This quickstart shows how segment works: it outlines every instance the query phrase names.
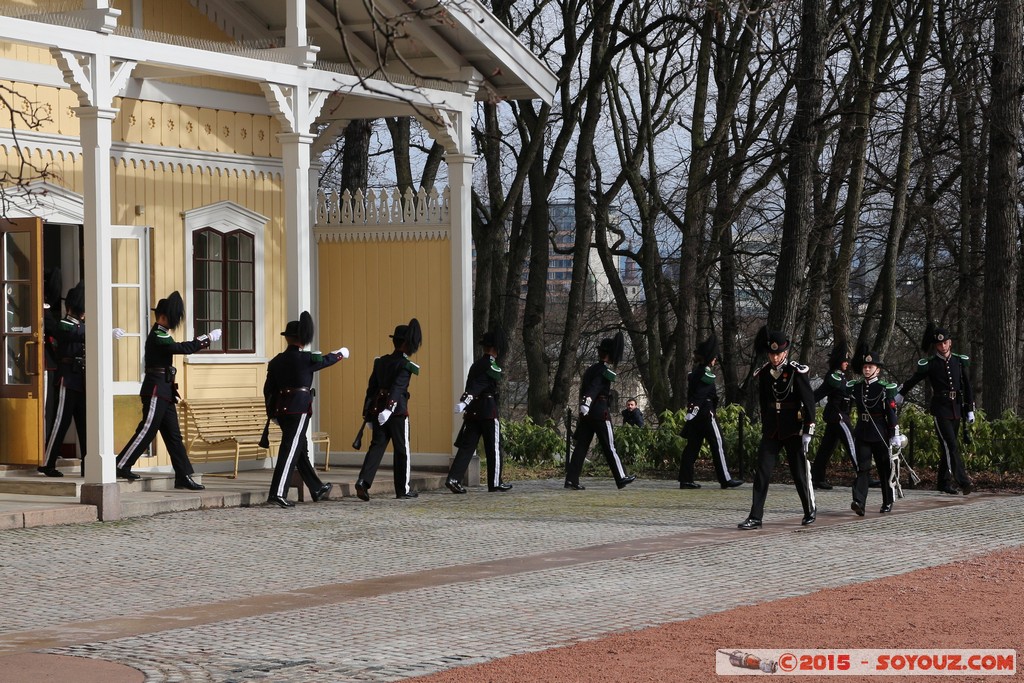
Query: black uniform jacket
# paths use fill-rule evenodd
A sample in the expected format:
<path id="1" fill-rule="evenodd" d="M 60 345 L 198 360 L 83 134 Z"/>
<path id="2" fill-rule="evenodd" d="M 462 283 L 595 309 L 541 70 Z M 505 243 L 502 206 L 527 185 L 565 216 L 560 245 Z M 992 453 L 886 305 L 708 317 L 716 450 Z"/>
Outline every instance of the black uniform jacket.
<path id="1" fill-rule="evenodd" d="M 412 362 L 404 352 L 397 350 L 390 354 L 376 358 L 368 382 L 363 414 L 367 422 L 374 420 L 379 413 L 386 409 L 392 410 L 394 415 L 408 415 L 408 401 L 410 397 L 408 390 L 412 374 L 418 374 L 419 366 Z"/>
<path id="2" fill-rule="evenodd" d="M 65 388 L 81 392 L 85 391 L 85 327 L 84 322 L 68 314 L 57 325 L 55 332 L 55 345 L 57 361 L 57 371 Z"/>
<path id="3" fill-rule="evenodd" d="M 715 384 L 716 378 L 709 366 L 698 365 L 688 374 L 687 399 L 689 408 L 699 407 L 700 415 L 713 413 L 718 404 L 717 388 Z"/>
<path id="4" fill-rule="evenodd" d="M 904 383 L 899 392 L 904 396 L 918 383 L 927 378 L 933 391 L 929 411 L 934 416 L 949 419 L 962 419 L 964 410 L 973 411 L 975 400 L 969 377 L 969 357 L 951 353 L 948 359 L 937 355 L 919 360 L 915 373 L 911 379 Z"/>
<path id="5" fill-rule="evenodd" d="M 854 432 L 855 438 L 862 442 L 873 443 L 882 441 L 888 442 L 894 434 L 897 423 L 895 396 L 897 385 L 879 380 L 860 380 L 848 382 L 858 411 L 858 419 Z"/>
<path id="6" fill-rule="evenodd" d="M 809 431 L 815 420 L 814 396 L 808 378 L 808 367 L 788 360 L 775 369 L 768 362 L 755 373 L 759 382 L 759 399 L 762 423 L 762 435 L 768 438 L 781 440 Z"/>
<path id="7" fill-rule="evenodd" d="M 166 328 L 159 324 L 153 324 L 145 343 L 145 375 L 140 393 L 142 397 L 154 397 L 176 403 L 178 397 L 175 379 L 176 369 L 173 365 L 173 356 L 191 354 L 208 347 L 211 342 L 206 334 L 187 342 L 176 342 Z"/>
<path id="8" fill-rule="evenodd" d="M 841 371 L 837 370 L 825 376 L 822 382 L 814 392 L 815 403 L 827 397 L 827 401 L 823 413 L 823 418 L 826 423 L 832 424 L 843 423 L 850 424 L 851 397 L 851 390 L 848 384 L 849 378 Z"/>
<path id="9" fill-rule="evenodd" d="M 56 340 L 58 325 L 59 322 L 52 308 L 44 308 L 43 317 L 44 342 L 45 356 L 45 366 L 46 370 L 53 371 L 57 369 L 57 359 Z"/>
<path id="10" fill-rule="evenodd" d="M 498 384 L 502 371 L 494 358 L 486 354 L 475 360 L 468 371 L 465 391 L 460 400 L 464 403 L 469 395 L 473 397 L 464 414 L 464 419 L 492 420 L 498 418 Z"/>
<path id="11" fill-rule="evenodd" d="M 276 356 L 269 362 L 267 376 L 263 390 L 267 414 L 270 418 L 283 414 L 313 414 L 312 405 L 313 393 L 311 387 L 314 373 L 339 361 L 341 356 L 330 353 L 325 355 L 302 350 L 298 346 L 289 345 L 287 349 Z"/>
<path id="12" fill-rule="evenodd" d="M 583 375 L 580 391 L 580 405 L 590 405 L 588 415 L 584 418 L 601 421 L 610 419 L 608 405 L 611 389 L 611 384 L 616 376 L 615 372 L 603 363 L 599 361 L 588 368 Z"/>

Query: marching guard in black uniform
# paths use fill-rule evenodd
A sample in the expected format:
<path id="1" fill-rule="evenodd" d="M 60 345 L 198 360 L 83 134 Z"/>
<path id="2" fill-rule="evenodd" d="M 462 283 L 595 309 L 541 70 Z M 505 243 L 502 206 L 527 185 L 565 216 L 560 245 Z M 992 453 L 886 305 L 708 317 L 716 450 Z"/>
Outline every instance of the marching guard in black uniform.
<path id="1" fill-rule="evenodd" d="M 363 408 L 364 421 L 372 427 L 372 438 L 355 486 L 357 497 L 365 502 L 369 500 L 369 490 L 372 485 L 388 442 L 392 442 L 394 454 L 394 482 L 397 499 L 411 499 L 419 496 L 410 488 L 411 472 L 408 401 L 410 397 L 408 389 L 413 374 L 419 374 L 420 367 L 410 359 L 422 342 L 422 332 L 418 319 L 414 318 L 406 325 L 398 325 L 391 336 L 394 346 L 393 353 L 375 358 L 369 380 Z"/>
<path id="2" fill-rule="evenodd" d="M 288 347 L 269 362 L 267 375 L 263 390 L 268 419 L 275 419 L 282 429 L 282 438 L 267 501 L 286 509 L 295 505 L 286 499 L 291 474 L 296 468 L 315 502 L 326 499 L 334 486 L 320 480 L 308 456 L 307 432 L 312 414 L 314 373 L 348 357 L 348 350 L 344 347 L 325 355 L 302 350 L 313 340 L 315 328 L 311 315 L 303 310 L 298 321 L 290 321 L 281 335 L 287 339 Z"/>
<path id="3" fill-rule="evenodd" d="M 814 430 L 815 410 L 813 394 L 808 378 L 808 367 L 788 360 L 790 341 L 783 333 L 762 328 L 757 335 L 756 347 L 767 352 L 769 361 L 754 373 L 758 381 L 762 432 L 758 453 L 758 463 L 754 478 L 752 506 L 748 518 L 739 524 L 738 528 L 748 530 L 761 528 L 765 501 L 776 459 L 782 448 L 786 450 L 790 468 L 804 511 L 802 525 L 812 524 L 816 517 L 816 506 L 810 478 L 810 466 L 807 455 Z"/>
<path id="4" fill-rule="evenodd" d="M 47 436 L 44 464 L 36 469 L 47 477 L 62 477 L 63 473 L 55 467 L 64 439 L 72 420 L 74 420 L 83 462 L 85 457 L 86 439 L 84 285 L 80 281 L 65 297 L 66 314 L 53 330 L 56 381 L 51 389 L 54 393 L 54 411 L 51 426 Z"/>
<path id="5" fill-rule="evenodd" d="M 502 482 L 502 455 L 500 451 L 500 423 L 498 413 L 499 381 L 503 375 L 497 361 L 505 347 L 505 335 L 500 331 L 485 333 L 480 341 L 484 354 L 472 364 L 468 372 L 465 390 L 455 408 L 455 413 L 463 413 L 463 424 L 454 445 L 458 448 L 446 480 L 446 488 L 457 494 L 465 494 L 467 490 L 461 483 L 479 441 L 483 437 L 487 463 L 487 483 L 489 492 L 502 492 L 510 490 L 513 485 Z"/>
<path id="6" fill-rule="evenodd" d="M 621 331 L 613 338 L 602 339 L 598 349 L 599 360 L 585 371 L 581 383 L 579 416 L 575 435 L 576 444 L 566 470 L 565 489 L 584 490 L 584 486 L 580 484 L 579 479 L 590 444 L 596 435 L 618 488 L 621 489 L 636 479 L 635 475 L 626 475 L 614 445 L 614 434 L 608 406 L 612 381 L 617 377 L 611 366 L 617 365 L 621 360 L 624 348 L 624 341 Z"/>
<path id="7" fill-rule="evenodd" d="M 44 277 L 43 329 L 44 365 L 46 375 L 44 416 L 45 434 L 49 435 L 53 430 L 60 384 L 57 363 L 57 332 L 59 325 L 62 279 L 61 270 L 57 268 L 48 269 Z"/>
<path id="8" fill-rule="evenodd" d="M 165 299 L 161 299 L 153 310 L 156 318 L 145 342 L 145 374 L 140 394 L 143 410 L 143 416 L 133 436 L 119 454 L 115 464 L 117 477 L 132 481 L 141 478 L 131 470 L 133 466 L 159 432 L 168 450 L 175 475 L 175 489 L 203 490 L 204 486 L 194 481 L 192 477 L 194 470 L 189 459 L 182 439 L 175 405 L 179 398 L 175 379 L 177 371 L 173 364 L 173 356 L 177 354 L 191 354 L 206 348 L 221 337 L 221 329 L 216 329 L 187 342 L 176 342 L 170 333 L 179 326 L 184 315 L 184 303 L 179 292 L 175 291 Z"/>
<path id="9" fill-rule="evenodd" d="M 849 383 L 852 379 L 849 372 L 850 359 L 845 344 L 834 346 L 829 358 L 829 371 L 813 394 L 815 402 L 828 398 L 823 413 L 825 430 L 817 450 L 811 469 L 813 488 L 830 491 L 833 487 L 827 479 L 827 467 L 837 446 L 841 445 L 846 452 L 855 472 L 857 471 L 857 461 L 855 457 L 855 445 L 850 421 L 851 399 Z"/>
<path id="10" fill-rule="evenodd" d="M 891 511 L 895 495 L 891 478 L 892 473 L 891 448 L 900 448 L 895 397 L 898 385 L 880 379 L 880 372 L 884 366 L 879 354 L 861 349 L 857 355 L 854 369 L 863 379 L 848 382 L 857 408 L 858 418 L 855 430 L 856 447 L 855 458 L 857 473 L 851 508 L 857 515 L 864 516 L 869 485 L 871 462 L 873 458 L 881 483 L 883 500 L 880 513 L 886 513 Z"/>
<path id="11" fill-rule="evenodd" d="M 697 346 L 694 355 L 695 365 L 688 377 L 687 399 L 688 405 L 683 435 L 688 441 L 682 454 L 679 477 L 680 489 L 698 489 L 701 485 L 694 482 L 694 463 L 704 442 L 708 443 L 717 478 L 722 489 L 742 486 L 742 480 L 732 478 L 728 470 L 721 430 L 715 415 L 718 402 L 716 379 L 713 369 L 719 362 L 717 338 L 713 335 Z"/>
<path id="12" fill-rule="evenodd" d="M 937 486 L 938 490 L 955 495 L 958 491 L 949 480 L 951 473 L 965 496 L 973 491 L 973 483 L 967 474 L 957 440 L 957 433 L 962 419 L 966 419 L 969 424 L 973 424 L 975 403 L 973 390 L 969 378 L 969 357 L 951 353 L 952 340 L 949 331 L 930 322 L 926 328 L 921 345 L 922 351 L 933 351 L 933 355 L 919 360 L 915 374 L 903 384 L 896 399 L 898 403 L 922 380 L 928 379 L 932 394 L 929 410 L 933 417 L 936 432 L 942 452 L 938 468 Z"/>

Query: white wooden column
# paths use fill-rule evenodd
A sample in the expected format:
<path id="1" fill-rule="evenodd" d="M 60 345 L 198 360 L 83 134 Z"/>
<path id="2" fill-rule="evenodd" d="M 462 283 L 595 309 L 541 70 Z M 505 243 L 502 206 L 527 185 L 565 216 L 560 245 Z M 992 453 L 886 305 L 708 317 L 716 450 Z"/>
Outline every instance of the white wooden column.
<path id="1" fill-rule="evenodd" d="M 97 107 L 79 107 L 75 110 L 80 122 L 80 137 L 83 155 L 84 233 L 84 264 L 87 363 L 86 378 L 87 428 L 85 482 L 82 492 L 82 503 L 99 504 L 101 520 L 120 519 L 119 489 L 115 476 L 113 381 L 113 343 L 111 332 L 113 325 L 110 296 L 111 288 L 111 155 L 112 123 L 117 113 L 117 109 Z"/>
<path id="2" fill-rule="evenodd" d="M 464 387 L 466 373 L 473 360 L 474 343 L 473 339 L 472 242 L 472 172 L 475 156 L 467 154 L 446 154 L 449 178 L 450 208 L 451 307 L 452 373 L 453 398 L 458 399 Z M 461 415 L 453 414 L 452 431 L 454 441 L 463 421 Z"/>
<path id="3" fill-rule="evenodd" d="M 315 136 L 302 133 L 282 133 L 277 135 L 282 147 L 283 166 L 284 221 L 286 236 L 288 301 L 288 315 L 290 320 L 296 319 L 303 310 L 312 310 L 312 243 L 310 189 L 309 175 L 310 169 L 310 146 Z"/>

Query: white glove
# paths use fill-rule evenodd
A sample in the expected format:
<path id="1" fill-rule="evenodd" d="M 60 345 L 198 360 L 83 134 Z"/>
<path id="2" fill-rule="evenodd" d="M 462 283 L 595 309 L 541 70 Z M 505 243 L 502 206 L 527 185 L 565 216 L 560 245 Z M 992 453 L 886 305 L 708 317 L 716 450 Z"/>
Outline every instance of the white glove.
<path id="1" fill-rule="evenodd" d="M 112 331 L 113 337 L 115 339 L 119 339 L 123 338 L 126 334 L 125 330 L 116 326 Z"/>
<path id="2" fill-rule="evenodd" d="M 386 423 L 392 414 L 393 411 L 390 409 L 386 409 L 379 412 L 377 419 L 378 423 L 382 426 Z"/>
<path id="3" fill-rule="evenodd" d="M 687 413 L 685 417 L 685 421 L 689 421 L 693 419 L 698 415 L 699 411 L 699 407 L 696 406 Z"/>
<path id="4" fill-rule="evenodd" d="M 337 350 L 331 352 L 332 354 L 341 356 L 344 360 L 350 357 L 350 353 L 347 347 L 342 347 Z"/>
<path id="5" fill-rule="evenodd" d="M 897 393 L 894 398 L 894 400 L 897 406 L 902 406 L 905 400 L 904 396 L 900 393 Z"/>
<path id="6" fill-rule="evenodd" d="M 467 406 L 465 402 L 460 402 L 456 404 L 455 409 L 455 413 L 462 413 L 466 408 Z"/>
<path id="7" fill-rule="evenodd" d="M 218 327 L 218 329 L 211 330 L 208 334 L 212 342 L 216 342 L 220 340 L 222 335 L 222 331 Z"/>
<path id="8" fill-rule="evenodd" d="M 587 416 L 589 412 L 590 408 L 590 406 L 586 404 L 581 404 L 579 413 L 580 412 L 581 416 Z"/>
<path id="9" fill-rule="evenodd" d="M 968 424 L 973 424 L 975 421 L 975 416 L 973 411 L 968 411 L 967 416 L 967 420 Z"/>
<path id="10" fill-rule="evenodd" d="M 812 435 L 808 433 L 802 435 L 802 446 L 805 452 L 809 450 L 812 439 Z"/>

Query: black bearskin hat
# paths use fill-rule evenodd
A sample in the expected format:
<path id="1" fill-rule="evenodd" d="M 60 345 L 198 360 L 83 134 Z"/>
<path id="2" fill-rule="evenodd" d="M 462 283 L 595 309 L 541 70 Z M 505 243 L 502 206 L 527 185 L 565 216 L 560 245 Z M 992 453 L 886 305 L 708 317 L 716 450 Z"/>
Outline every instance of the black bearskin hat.
<path id="1" fill-rule="evenodd" d="M 624 350 L 624 338 L 623 334 L 620 330 L 613 338 L 606 338 L 601 341 L 598 348 L 599 356 L 607 356 L 612 364 L 616 365 L 621 361 Z"/>
<path id="2" fill-rule="evenodd" d="M 505 352 L 507 344 L 507 338 L 503 329 L 499 327 L 484 333 L 481 338 L 479 343 L 485 348 L 492 348 L 496 350 L 498 356 L 500 356 Z"/>
<path id="3" fill-rule="evenodd" d="M 848 351 L 848 347 L 846 343 L 838 343 L 833 348 L 828 359 L 828 368 L 833 371 L 838 370 L 843 362 L 848 362 L 851 360 Z"/>
<path id="4" fill-rule="evenodd" d="M 717 359 L 719 354 L 717 337 L 714 333 L 698 345 L 694 352 L 694 356 L 697 361 L 707 364 L 710 364 L 712 360 Z"/>
<path id="5" fill-rule="evenodd" d="M 290 338 L 293 338 L 298 340 L 302 346 L 306 346 L 312 342 L 315 331 L 314 321 L 308 311 L 303 311 L 298 321 L 289 321 L 284 332 L 280 335 Z"/>
<path id="6" fill-rule="evenodd" d="M 422 343 L 422 332 L 420 324 L 416 318 L 412 318 L 407 325 L 397 325 L 391 337 L 394 342 L 396 348 L 405 345 L 407 354 L 411 355 L 415 353 Z"/>
<path id="7" fill-rule="evenodd" d="M 168 323 L 168 329 L 174 330 L 179 326 L 184 315 L 184 302 L 179 292 L 175 290 L 165 299 L 160 299 L 153 311 L 158 317 L 162 315 L 166 316 Z"/>
<path id="8" fill-rule="evenodd" d="M 930 321 L 926 327 L 922 338 L 921 347 L 921 351 L 931 351 L 936 344 L 952 338 L 949 331 L 945 328 L 937 326 L 936 323 Z"/>
<path id="9" fill-rule="evenodd" d="M 84 283 L 81 280 L 75 287 L 69 290 L 65 298 L 65 305 L 68 312 L 74 315 L 80 315 L 85 312 L 84 289 Z"/>
<path id="10" fill-rule="evenodd" d="M 44 279 L 44 303 L 55 310 L 59 308 L 59 304 L 61 299 L 61 290 L 63 282 L 61 268 L 54 267 L 47 270 Z"/>

